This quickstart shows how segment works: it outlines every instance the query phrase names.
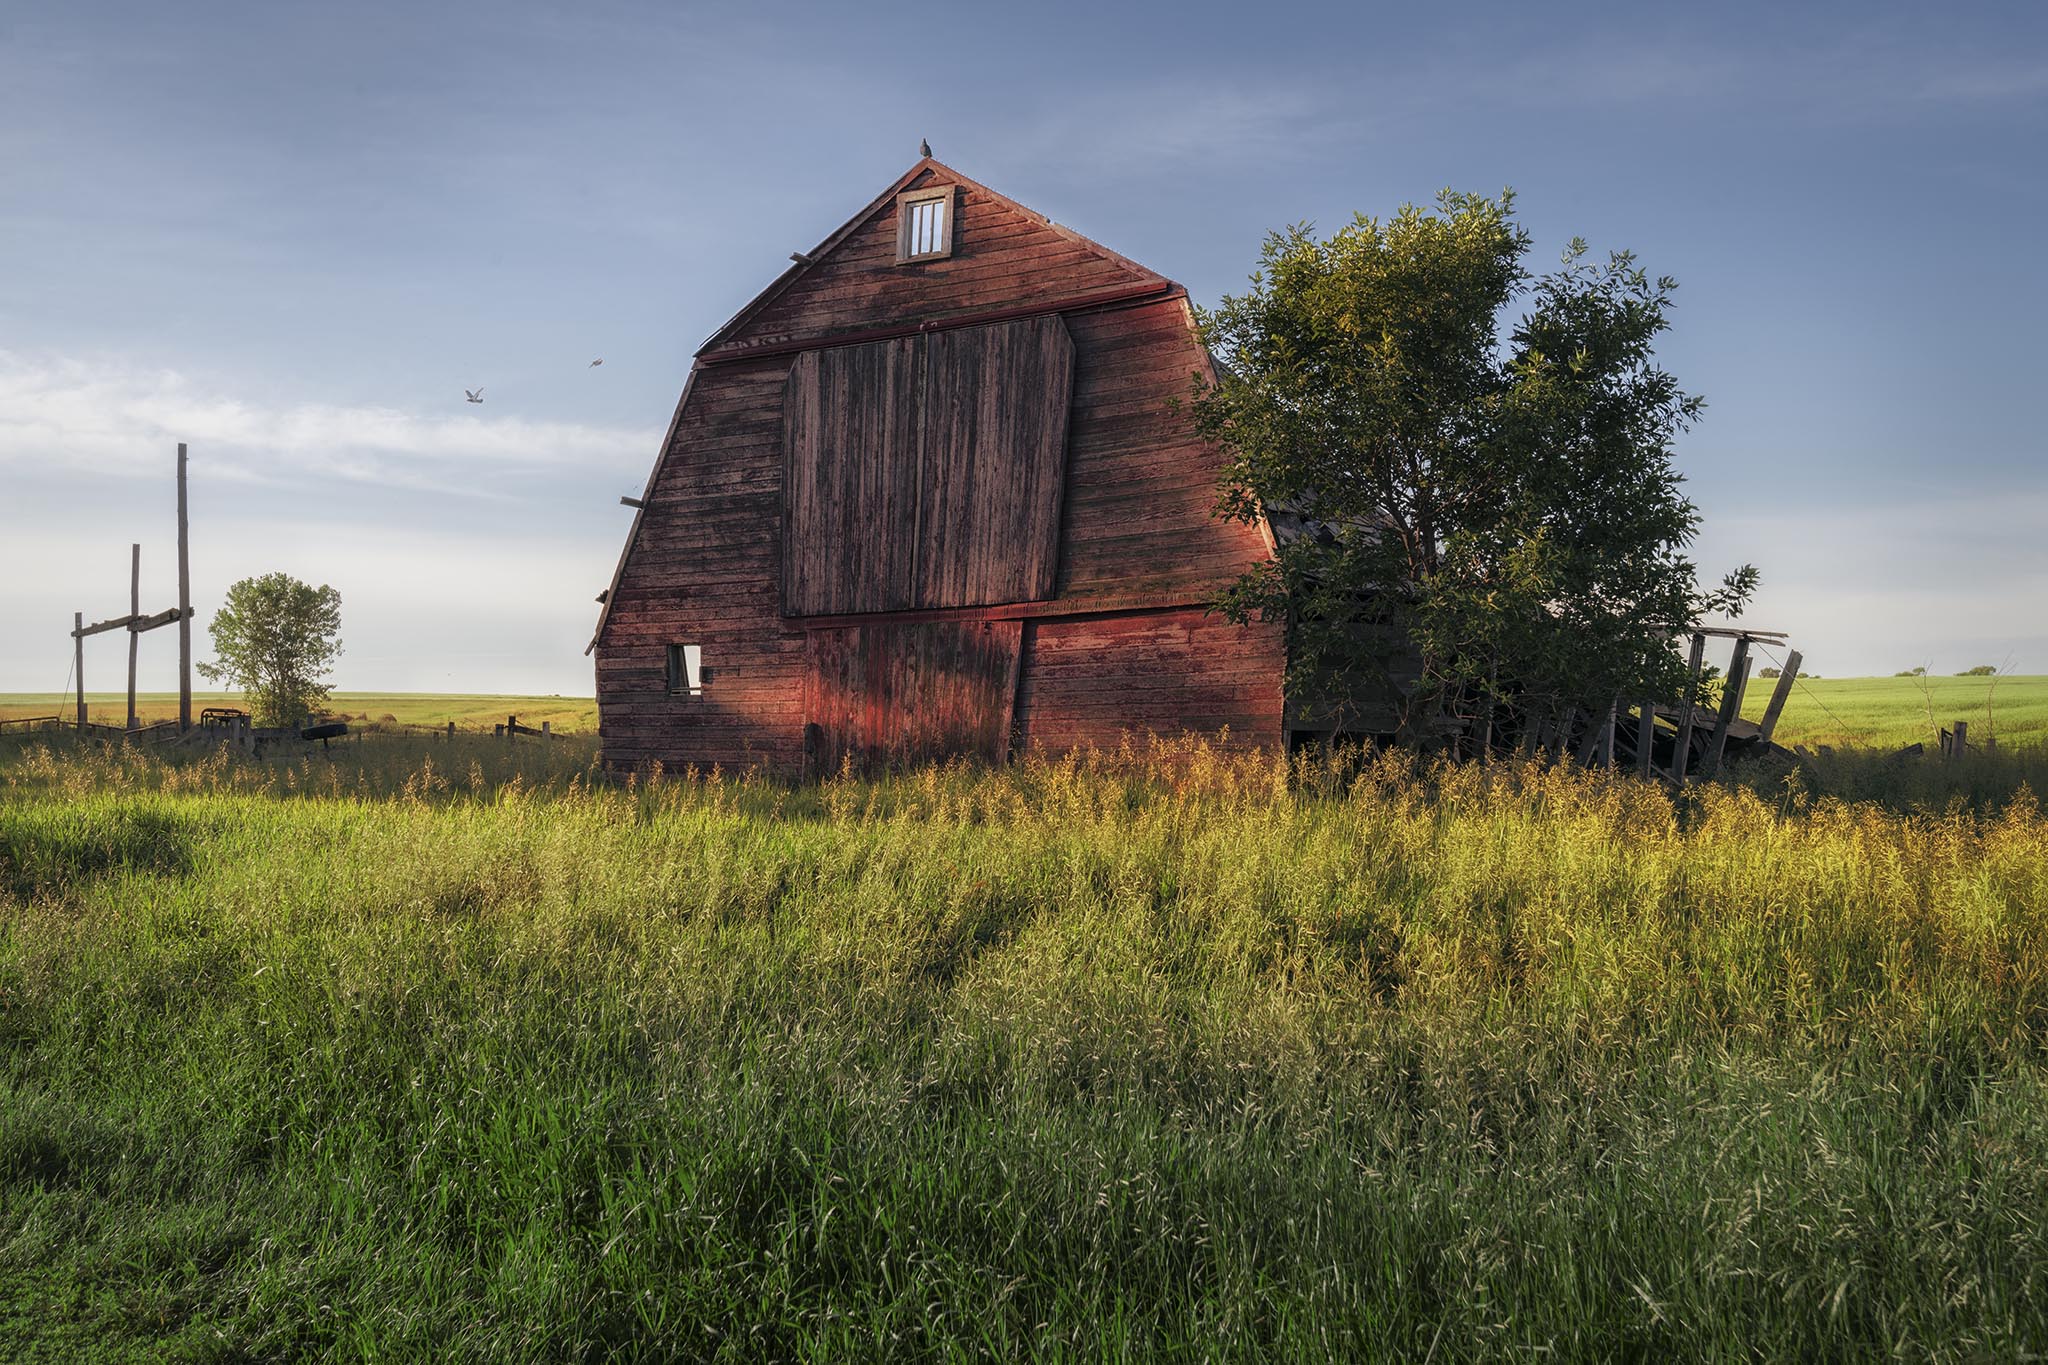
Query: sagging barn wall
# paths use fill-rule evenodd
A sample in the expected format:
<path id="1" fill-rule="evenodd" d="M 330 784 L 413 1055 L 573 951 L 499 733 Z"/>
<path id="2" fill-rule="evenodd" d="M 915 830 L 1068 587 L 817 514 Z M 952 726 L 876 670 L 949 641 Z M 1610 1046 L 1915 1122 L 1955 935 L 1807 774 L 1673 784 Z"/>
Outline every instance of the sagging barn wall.
<path id="1" fill-rule="evenodd" d="M 611 767 L 762 764 L 784 775 L 969 751 L 997 760 L 1022 745 L 1113 745 L 1125 733 L 1227 730 L 1233 744 L 1281 745 L 1283 648 L 1278 628 L 1233 626 L 1201 610 L 1218 589 L 1271 550 L 1262 529 L 1211 517 L 1220 458 L 1171 406 L 1207 364 L 1179 289 L 928 163 L 904 184 L 958 183 L 955 256 L 906 269 L 895 262 L 896 223 L 884 201 L 705 346 L 650 484 L 594 640 L 605 763 Z M 702 679 L 678 678 L 669 652 L 681 642 L 701 647 Z"/>

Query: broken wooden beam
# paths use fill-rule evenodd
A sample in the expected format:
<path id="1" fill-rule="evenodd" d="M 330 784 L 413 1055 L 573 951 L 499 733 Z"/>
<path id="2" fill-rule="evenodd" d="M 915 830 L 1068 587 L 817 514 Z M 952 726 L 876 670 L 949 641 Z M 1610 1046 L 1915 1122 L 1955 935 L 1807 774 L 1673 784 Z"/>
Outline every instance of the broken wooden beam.
<path id="1" fill-rule="evenodd" d="M 1770 742 L 1776 724 L 1798 677 L 1803 657 L 1799 651 L 1791 650 L 1787 657 L 1766 710 L 1759 724 L 1759 738 L 1766 743 Z"/>
<path id="2" fill-rule="evenodd" d="M 1695 631 L 1692 636 L 1688 666 L 1688 677 L 1673 755 L 1671 773 L 1673 781 L 1682 784 L 1687 777 L 1700 681 L 1704 663 L 1705 632 Z"/>
<path id="3" fill-rule="evenodd" d="M 1720 711 L 1702 763 L 1701 774 L 1703 778 L 1712 778 L 1718 774 L 1723 758 L 1730 728 L 1737 718 L 1749 669 L 1748 638 L 1737 638 L 1725 683 Z"/>
<path id="4" fill-rule="evenodd" d="M 88 625 L 77 624 L 82 620 L 82 613 L 75 614 L 75 626 L 72 635 L 77 638 L 123 629 L 138 633 L 146 632 L 182 619 L 189 619 L 191 613 L 189 608 L 182 612 L 176 607 L 149 616 L 127 615 Z"/>

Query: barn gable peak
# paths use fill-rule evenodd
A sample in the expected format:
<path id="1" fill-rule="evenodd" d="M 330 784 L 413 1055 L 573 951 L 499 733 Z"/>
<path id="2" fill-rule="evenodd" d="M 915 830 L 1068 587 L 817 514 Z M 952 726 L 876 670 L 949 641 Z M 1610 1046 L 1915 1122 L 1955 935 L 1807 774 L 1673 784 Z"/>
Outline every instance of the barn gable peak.
<path id="1" fill-rule="evenodd" d="M 1050 312 L 1174 290 L 1173 282 L 928 156 L 924 156 L 813 250 L 793 255 L 793 265 L 709 339 L 697 353 L 700 363 L 711 363 L 1004 317 Z"/>

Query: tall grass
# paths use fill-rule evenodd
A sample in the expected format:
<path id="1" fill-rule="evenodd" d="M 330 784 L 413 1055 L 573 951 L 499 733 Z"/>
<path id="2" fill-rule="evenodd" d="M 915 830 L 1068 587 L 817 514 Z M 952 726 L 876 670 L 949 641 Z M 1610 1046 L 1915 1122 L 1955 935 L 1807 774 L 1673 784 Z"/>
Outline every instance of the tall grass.
<path id="1" fill-rule="evenodd" d="M 793 788 L 717 771 L 606 784 L 583 749 L 455 742 L 288 763 L 94 756 L 34 747 L 0 770 L 0 1355 L 50 1358 L 1270 1358 L 2011 1359 L 2048 1350 L 2048 826 L 2014 765 L 1880 802 L 1829 794 L 1888 769 L 1794 773 L 1689 795 L 1573 769 L 1284 764 L 1184 747 Z"/>

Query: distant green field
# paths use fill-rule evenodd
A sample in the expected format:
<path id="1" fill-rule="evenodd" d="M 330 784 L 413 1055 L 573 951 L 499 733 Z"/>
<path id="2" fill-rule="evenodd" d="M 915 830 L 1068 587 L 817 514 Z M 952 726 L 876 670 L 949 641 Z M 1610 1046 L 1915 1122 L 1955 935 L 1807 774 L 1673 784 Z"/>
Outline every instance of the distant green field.
<path id="1" fill-rule="evenodd" d="M 1795 686 L 1774 737 L 1782 743 L 1894 749 L 1918 742 L 1934 744 L 1936 728 L 1966 720 L 1974 744 L 1995 736 L 2000 745 L 2038 745 L 2048 741 L 2048 676 L 2017 676 L 1994 679 L 1981 677 L 1871 678 L 1800 680 Z M 1774 680 L 1753 679 L 1745 696 L 1743 713 L 1749 719 L 1760 718 L 1776 685 Z"/>
<path id="2" fill-rule="evenodd" d="M 2048 676 L 2018 676 L 1995 679 L 1959 677 L 1803 679 L 1796 685 L 1775 734 L 1783 744 L 1894 749 L 1916 742 L 1934 743 L 1934 727 L 1967 720 L 1975 743 L 1995 735 L 2001 745 L 2048 744 Z M 515 713 L 523 724 L 537 726 L 545 721 L 563 733 L 595 733 L 597 707 L 593 698 L 463 694 L 405 694 L 344 692 L 333 695 L 332 709 L 359 722 L 438 728 L 453 720 L 461 730 L 483 730 Z M 70 713 L 69 705 L 47 696 L 0 694 L 0 718 Z M 88 693 L 91 720 L 119 724 L 126 714 L 122 694 Z M 144 722 L 175 716 L 176 695 L 150 692 L 139 697 L 138 710 Z M 1760 719 L 1775 686 L 1774 680 L 1753 679 L 1745 697 L 1744 716 Z M 239 704 L 230 693 L 195 694 L 194 707 Z"/>
<path id="3" fill-rule="evenodd" d="M 476 694 L 428 694 L 336 692 L 331 699 L 331 713 L 346 713 L 351 720 L 403 726 L 442 727 L 452 720 L 462 730 L 481 730 L 517 714 L 521 724 L 535 726 L 548 721 L 556 731 L 570 733 L 595 732 L 597 718 L 594 698 Z M 72 717 L 74 704 L 44 695 L 0 694 L 0 719 L 56 714 Z M 91 693 L 86 695 L 90 721 L 119 725 L 125 718 L 125 693 Z M 176 718 L 176 693 L 144 693 L 138 696 L 138 715 L 143 722 Z M 207 706 L 242 706 L 238 693 L 194 693 L 194 713 Z"/>

